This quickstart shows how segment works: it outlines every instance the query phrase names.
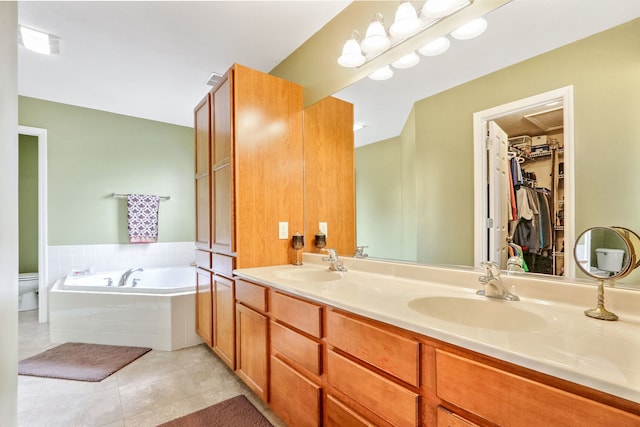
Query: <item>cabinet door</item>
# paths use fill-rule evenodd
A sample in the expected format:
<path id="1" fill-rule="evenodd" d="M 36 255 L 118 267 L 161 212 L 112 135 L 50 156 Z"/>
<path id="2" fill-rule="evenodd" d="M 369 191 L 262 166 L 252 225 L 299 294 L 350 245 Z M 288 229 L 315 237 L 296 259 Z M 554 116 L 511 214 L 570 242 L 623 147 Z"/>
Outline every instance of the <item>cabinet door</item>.
<path id="1" fill-rule="evenodd" d="M 287 425 L 299 427 L 313 427 L 321 425 L 320 414 L 322 392 L 321 387 L 303 376 L 278 358 L 271 356 L 271 382 L 270 405 L 274 411 Z"/>
<path id="2" fill-rule="evenodd" d="M 212 184 L 212 247 L 215 251 L 230 253 L 234 251 L 233 236 L 233 223 L 232 218 L 233 200 L 232 161 L 232 112 L 231 82 L 227 75 L 212 94 L 212 154 L 211 158 Z"/>
<path id="3" fill-rule="evenodd" d="M 213 346 L 212 321 L 212 306 L 213 308 L 211 273 L 201 269 L 196 269 L 196 278 L 197 282 L 196 291 L 196 332 L 204 342 L 208 344 L 210 347 Z"/>
<path id="4" fill-rule="evenodd" d="M 196 211 L 196 247 L 209 248 L 210 244 L 210 184 L 209 180 L 210 146 L 210 107 L 209 96 L 207 96 L 197 105 L 194 111 L 195 145 L 195 189 Z"/>
<path id="5" fill-rule="evenodd" d="M 237 368 L 236 373 L 259 397 L 266 402 L 268 397 L 268 318 L 265 316 L 237 302 L 236 307 L 236 331 L 237 339 L 236 344 Z"/>
<path id="6" fill-rule="evenodd" d="M 232 281 L 217 275 L 213 276 L 215 299 L 214 343 L 213 349 L 231 369 L 235 369 L 235 308 L 234 287 Z"/>

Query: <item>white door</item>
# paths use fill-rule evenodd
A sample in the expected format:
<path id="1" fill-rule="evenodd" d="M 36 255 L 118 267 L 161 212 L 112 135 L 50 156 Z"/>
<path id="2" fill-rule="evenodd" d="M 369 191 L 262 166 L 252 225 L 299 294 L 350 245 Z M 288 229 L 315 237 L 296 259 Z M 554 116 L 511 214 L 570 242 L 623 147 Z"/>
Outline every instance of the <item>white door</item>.
<path id="1" fill-rule="evenodd" d="M 488 205 L 488 226 L 489 260 L 497 263 L 501 269 L 506 269 L 507 260 L 508 214 L 510 208 L 509 171 L 509 166 L 507 154 L 508 150 L 508 136 L 495 122 L 490 121 L 488 125 L 487 154 L 488 158 L 488 192 L 489 196 Z"/>

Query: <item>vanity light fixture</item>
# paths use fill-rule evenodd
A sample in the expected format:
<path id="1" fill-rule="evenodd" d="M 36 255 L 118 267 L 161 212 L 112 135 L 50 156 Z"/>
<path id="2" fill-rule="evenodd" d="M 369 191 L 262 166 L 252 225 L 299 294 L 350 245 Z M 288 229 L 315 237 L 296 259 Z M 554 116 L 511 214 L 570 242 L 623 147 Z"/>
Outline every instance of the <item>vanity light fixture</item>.
<path id="1" fill-rule="evenodd" d="M 368 77 L 373 80 L 377 80 L 379 81 L 386 80 L 390 79 L 393 75 L 393 71 L 389 65 L 387 65 L 383 67 L 370 74 Z"/>
<path id="2" fill-rule="evenodd" d="M 368 55 L 375 55 L 388 49 L 391 45 L 391 41 L 385 29 L 382 15 L 378 12 L 369 25 L 364 38 L 360 45 L 364 53 Z"/>
<path id="3" fill-rule="evenodd" d="M 419 53 L 425 56 L 436 56 L 441 54 L 445 52 L 450 46 L 451 42 L 446 36 L 442 36 L 428 43 L 419 49 Z"/>
<path id="4" fill-rule="evenodd" d="M 365 56 L 362 53 L 361 48 L 358 42 L 358 32 L 355 30 L 353 30 L 350 37 L 346 42 L 344 46 L 342 51 L 342 55 L 338 58 L 338 62 L 341 66 L 350 68 L 357 67 L 364 64 L 366 60 Z"/>
<path id="5" fill-rule="evenodd" d="M 21 45 L 34 52 L 48 55 L 53 54 L 59 54 L 60 51 L 59 46 L 60 37 L 55 36 L 44 32 L 23 26 L 19 26 L 19 35 L 18 40 Z"/>
<path id="6" fill-rule="evenodd" d="M 452 32 L 451 36 L 459 40 L 466 40 L 474 38 L 482 34 L 486 30 L 487 26 L 487 21 L 483 18 L 477 18 L 460 27 Z"/>
<path id="7" fill-rule="evenodd" d="M 397 39 L 407 38 L 414 35 L 419 32 L 422 23 L 414 6 L 408 1 L 402 1 L 396 10 L 395 19 L 389 30 L 391 36 Z"/>
<path id="8" fill-rule="evenodd" d="M 408 54 L 395 61 L 391 64 L 394 68 L 401 69 L 405 69 L 410 68 L 418 64 L 421 58 L 414 52 Z"/>
<path id="9" fill-rule="evenodd" d="M 350 37 L 345 43 L 338 61 L 341 66 L 352 68 L 359 67 L 382 54 L 392 49 L 438 23 L 442 19 L 456 13 L 472 4 L 473 0 L 427 0 L 421 9 L 419 14 L 410 1 L 402 0 L 397 8 L 394 21 L 389 28 L 388 33 L 385 29 L 382 15 L 378 12 L 369 25 L 363 41 L 358 45 L 358 32 L 353 30 Z M 486 21 L 482 20 L 485 24 L 479 35 L 486 27 Z M 436 55 L 433 53 L 424 53 L 429 56 Z M 430 48 L 426 50 L 427 52 L 431 52 Z M 442 45 L 441 49 L 447 50 Z M 440 43 L 446 43 L 443 39 Z M 461 34 L 465 36 L 467 32 Z"/>

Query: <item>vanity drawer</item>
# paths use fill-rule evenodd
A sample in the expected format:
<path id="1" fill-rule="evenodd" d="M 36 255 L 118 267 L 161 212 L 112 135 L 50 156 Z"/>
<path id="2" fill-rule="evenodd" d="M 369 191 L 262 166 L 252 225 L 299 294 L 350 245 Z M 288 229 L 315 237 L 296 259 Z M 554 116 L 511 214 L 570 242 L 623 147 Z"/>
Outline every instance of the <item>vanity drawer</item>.
<path id="1" fill-rule="evenodd" d="M 436 384 L 438 397 L 498 425 L 520 426 L 541 425 L 595 425 L 636 426 L 640 425 L 640 417 L 598 402 L 521 377 L 442 350 L 436 350 L 437 379 Z"/>
<path id="2" fill-rule="evenodd" d="M 225 276 L 230 279 L 233 278 L 233 274 L 234 264 L 235 258 L 233 257 L 216 253 L 212 253 L 212 265 L 213 271 L 217 273 Z"/>
<path id="3" fill-rule="evenodd" d="M 319 375 L 322 373 L 321 367 L 322 345 L 319 343 L 282 325 L 272 321 L 271 324 L 271 343 L 275 350 L 314 374 Z"/>
<path id="4" fill-rule="evenodd" d="M 321 425 L 321 412 L 322 388 L 318 385 L 309 380 L 276 357 L 271 356 L 271 376 L 270 405 L 276 414 L 288 425 L 298 427 L 316 427 Z"/>
<path id="5" fill-rule="evenodd" d="M 342 392 L 358 403 L 369 409 L 373 413 L 396 426 L 414 426 L 418 425 L 419 405 L 419 395 L 330 350 L 327 353 L 327 380 L 329 384 Z"/>
<path id="6" fill-rule="evenodd" d="M 273 317 L 279 321 L 319 339 L 322 338 L 322 318 L 323 310 L 321 306 L 282 294 L 278 292 L 273 292 L 271 299 L 271 312 Z"/>
<path id="7" fill-rule="evenodd" d="M 420 376 L 419 372 L 420 342 L 407 338 L 379 328 L 367 322 L 346 316 L 330 309 L 327 313 L 327 342 L 353 356 L 386 372 L 418 388 Z"/>
<path id="8" fill-rule="evenodd" d="M 267 312 L 267 302 L 268 288 L 239 279 L 236 279 L 236 300 L 261 312 Z"/>
<path id="9" fill-rule="evenodd" d="M 325 427 L 342 427 L 346 426 L 353 427 L 373 427 L 376 425 L 369 422 L 361 416 L 332 396 L 328 394 L 326 398 L 326 404 L 325 408 L 326 416 L 326 420 Z"/>

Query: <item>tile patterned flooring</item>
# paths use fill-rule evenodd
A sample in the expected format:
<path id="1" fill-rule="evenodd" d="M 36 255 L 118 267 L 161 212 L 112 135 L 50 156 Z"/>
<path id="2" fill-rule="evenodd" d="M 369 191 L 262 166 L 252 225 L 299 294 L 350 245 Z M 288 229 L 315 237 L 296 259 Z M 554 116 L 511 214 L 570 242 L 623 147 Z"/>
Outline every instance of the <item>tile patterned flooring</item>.
<path id="1" fill-rule="evenodd" d="M 275 427 L 286 426 L 271 411 L 215 354 L 204 344 L 171 352 L 153 350 L 104 380 L 96 383 L 18 376 L 18 426 L 23 427 L 134 427 L 154 426 L 243 393 L 256 406 Z M 19 360 L 23 359 L 57 345 L 50 343 L 48 324 L 39 324 L 36 310 L 19 313 Z"/>

